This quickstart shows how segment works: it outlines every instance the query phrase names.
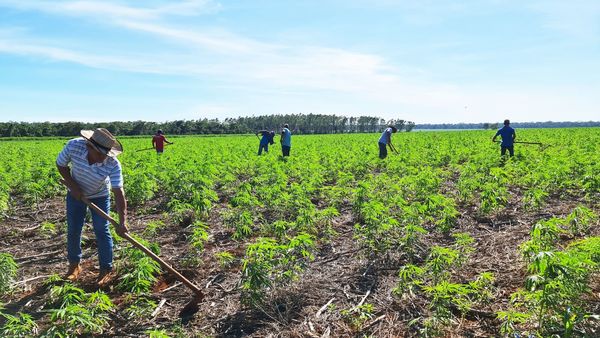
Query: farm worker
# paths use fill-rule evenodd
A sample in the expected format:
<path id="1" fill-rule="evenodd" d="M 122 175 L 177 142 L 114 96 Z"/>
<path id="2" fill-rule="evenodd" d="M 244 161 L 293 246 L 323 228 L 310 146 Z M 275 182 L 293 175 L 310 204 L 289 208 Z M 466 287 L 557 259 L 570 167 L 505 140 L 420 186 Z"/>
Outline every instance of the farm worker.
<path id="1" fill-rule="evenodd" d="M 164 143 L 172 144 L 172 142 L 169 142 L 163 134 L 163 132 L 160 128 L 153 137 L 152 140 L 152 145 L 155 149 L 157 153 L 158 154 L 162 154 L 164 150 Z"/>
<path id="2" fill-rule="evenodd" d="M 391 135 L 392 133 L 396 133 L 397 132 L 397 128 L 393 126 L 388 126 L 381 135 L 381 136 L 378 142 L 379 148 L 379 155 L 380 159 L 385 159 L 387 156 L 387 146 L 389 146 L 392 150 Z"/>
<path id="3" fill-rule="evenodd" d="M 281 134 L 280 142 L 282 146 L 282 153 L 283 157 L 289 156 L 291 147 L 291 131 L 289 130 L 289 126 L 288 124 L 284 124 Z"/>
<path id="4" fill-rule="evenodd" d="M 76 280 L 81 271 L 80 261 L 82 256 L 81 241 L 81 235 L 88 206 L 80 199 L 84 196 L 108 214 L 110 209 L 109 184 L 114 195 L 120 226 L 115 229 L 118 235 L 122 235 L 128 231 L 126 226 L 127 212 L 127 207 L 123 185 L 123 179 L 121 165 L 116 156 L 123 151 L 122 145 L 107 129 L 99 128 L 93 131 L 84 129 L 80 133 L 82 137 L 70 140 L 59 154 L 56 163 L 60 174 L 64 180 L 69 190 L 66 198 L 67 220 L 67 249 L 69 266 L 66 278 L 72 281 Z M 98 285 L 103 286 L 113 278 L 113 245 L 112 238 L 109 228 L 109 222 L 91 210 L 93 228 L 95 233 L 97 245 L 100 271 L 98 278 Z"/>
<path id="5" fill-rule="evenodd" d="M 258 155 L 261 155 L 263 150 L 268 153 L 268 145 L 270 144 L 274 144 L 274 143 L 273 139 L 275 135 L 274 131 L 261 130 L 256 133 L 257 137 L 260 133 L 262 137 L 261 137 L 259 145 Z"/>
<path id="6" fill-rule="evenodd" d="M 501 146 L 501 156 L 504 156 L 506 154 L 506 150 L 508 150 L 511 157 L 514 156 L 514 141 L 516 138 L 516 134 L 514 129 L 510 126 L 510 122 L 507 118 L 504 122 L 504 126 L 500 129 L 497 132 L 492 139 L 492 142 L 496 142 L 496 138 L 500 135 L 502 139 Z"/>

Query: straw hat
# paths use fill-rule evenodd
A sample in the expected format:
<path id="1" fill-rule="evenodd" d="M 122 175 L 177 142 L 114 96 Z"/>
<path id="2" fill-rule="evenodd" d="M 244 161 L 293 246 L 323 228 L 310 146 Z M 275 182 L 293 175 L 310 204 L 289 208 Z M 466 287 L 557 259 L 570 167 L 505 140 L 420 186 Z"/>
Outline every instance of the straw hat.
<path id="1" fill-rule="evenodd" d="M 103 128 L 98 128 L 95 130 L 81 130 L 80 135 L 85 138 L 92 147 L 102 153 L 108 156 L 114 157 L 118 155 L 123 152 L 123 148 L 121 144 L 107 129 Z"/>

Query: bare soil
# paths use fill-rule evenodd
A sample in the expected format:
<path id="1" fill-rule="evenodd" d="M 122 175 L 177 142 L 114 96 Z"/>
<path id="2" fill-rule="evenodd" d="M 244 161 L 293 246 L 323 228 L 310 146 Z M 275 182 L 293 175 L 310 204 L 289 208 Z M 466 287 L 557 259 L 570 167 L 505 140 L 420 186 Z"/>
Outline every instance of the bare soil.
<path id="1" fill-rule="evenodd" d="M 242 258 L 246 244 L 231 239 L 231 230 L 223 227 L 217 214 L 227 205 L 216 205 L 208 222 L 211 236 L 201 256 L 201 266 L 195 267 L 189 263 L 189 248 L 186 238 L 190 230 L 172 222 L 163 213 L 160 201 L 141 208 L 130 208 L 130 231 L 140 233 L 150 221 L 162 220 L 166 224 L 152 240 L 159 243 L 162 256 L 205 291 L 206 297 L 194 317 L 182 319 L 178 317 L 179 310 L 191 299 L 192 293 L 170 276 L 164 274 L 155 285 L 151 297 L 157 302 L 166 298 L 166 302 L 154 318 L 127 318 L 122 314 L 124 295 L 114 289 L 116 281 L 105 290 L 119 309 L 111 315 L 112 325 L 105 336 L 146 337 L 145 331 L 152 328 L 163 328 L 172 332 L 179 331 L 186 336 L 243 337 L 339 337 L 371 335 L 379 337 L 418 336 L 417 328 L 407 325 L 410 321 L 428 315 L 426 299 L 402 299 L 390 293 L 397 282 L 398 269 L 405 263 L 399 254 L 377 259 L 359 248 L 353 237 L 354 220 L 347 207 L 333 223 L 338 236 L 320 246 L 314 259 L 296 283 L 272 290 L 263 308 L 255 309 L 243 306 L 240 301 L 240 261 L 225 270 L 215 259 L 214 253 L 226 250 Z M 525 210 L 516 191 L 508 206 L 498 213 L 479 218 L 474 204 L 461 205 L 456 232 L 468 232 L 476 241 L 476 249 L 466 265 L 454 274 L 456 281 L 471 281 L 481 272 L 492 271 L 495 277 L 495 301 L 483 308 L 476 309 L 458 318 L 448 332 L 447 336 L 476 337 L 498 336 L 499 324 L 494 315 L 497 310 L 506 309 L 510 294 L 523 286 L 527 274 L 517 246 L 529 238 L 529 230 L 537 221 L 555 216 L 565 216 L 581 203 L 590 206 L 575 196 L 555 196 L 540 210 Z M 0 247 L 15 257 L 19 265 L 17 290 L 1 299 L 10 313 L 27 312 L 37 319 L 42 332 L 48 318 L 43 310 L 49 295 L 43 283 L 47 275 L 66 273 L 66 224 L 63 198 L 57 197 L 32 208 L 17 204 L 12 213 L 0 220 Z M 97 289 L 95 282 L 98 272 L 95 242 L 91 226 L 87 224 L 83 234 L 88 238 L 84 247 L 83 272 L 76 284 L 89 292 Z M 353 308 L 362 302 L 372 304 L 376 312 L 359 328 L 355 328 L 340 314 L 340 310 Z M 429 234 L 426 239 L 428 244 L 450 244 L 450 239 L 440 234 Z M 43 222 L 56 223 L 58 232 L 45 235 L 40 229 Z M 600 283 L 595 279 L 590 301 L 600 304 Z M 600 236 L 600 229 L 595 226 L 591 235 Z M 598 213 L 600 208 L 596 205 L 591 207 Z M 117 246 L 129 245 L 121 241 Z"/>

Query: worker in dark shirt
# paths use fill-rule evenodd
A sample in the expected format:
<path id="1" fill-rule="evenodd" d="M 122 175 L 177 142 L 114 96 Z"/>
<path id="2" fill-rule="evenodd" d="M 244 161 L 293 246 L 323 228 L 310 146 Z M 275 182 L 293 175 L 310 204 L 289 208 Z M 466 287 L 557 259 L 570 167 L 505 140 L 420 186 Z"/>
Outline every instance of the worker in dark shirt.
<path id="1" fill-rule="evenodd" d="M 164 150 L 164 143 L 171 144 L 173 143 L 169 141 L 168 141 L 161 130 L 159 129 L 153 137 L 152 140 L 152 144 L 154 149 L 156 150 L 157 154 L 162 154 Z"/>
<path id="2" fill-rule="evenodd" d="M 514 156 L 514 141 L 516 138 L 516 134 L 514 129 L 510 126 L 510 122 L 508 119 L 504 121 L 504 126 L 498 130 L 492 139 L 493 142 L 497 142 L 496 141 L 497 136 L 501 136 L 502 140 L 501 145 L 501 155 L 504 156 L 508 150 L 511 157 Z"/>
<path id="3" fill-rule="evenodd" d="M 274 131 L 261 130 L 256 133 L 257 137 L 260 133 L 262 137 L 261 137 L 259 145 L 258 155 L 261 155 L 263 150 L 267 153 L 268 153 L 268 148 L 269 144 L 274 144 L 274 140 L 273 139 L 275 135 Z"/>

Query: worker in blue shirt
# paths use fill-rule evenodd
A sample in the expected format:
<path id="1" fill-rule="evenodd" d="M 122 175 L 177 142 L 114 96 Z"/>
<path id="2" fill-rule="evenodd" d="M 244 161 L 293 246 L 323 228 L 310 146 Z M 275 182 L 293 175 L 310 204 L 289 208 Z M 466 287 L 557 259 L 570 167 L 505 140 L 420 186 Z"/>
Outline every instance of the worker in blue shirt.
<path id="1" fill-rule="evenodd" d="M 290 155 L 291 143 L 291 131 L 289 130 L 289 126 L 288 124 L 284 124 L 281 134 L 280 142 L 282 146 L 282 153 L 283 157 L 286 157 Z"/>
<path id="2" fill-rule="evenodd" d="M 260 133 L 262 137 L 261 137 L 259 145 L 258 155 L 262 155 L 263 148 L 266 153 L 268 153 L 268 148 L 269 144 L 274 144 L 274 143 L 273 139 L 275 135 L 274 131 L 261 130 L 256 133 L 257 137 Z"/>
<path id="3" fill-rule="evenodd" d="M 397 132 L 397 128 L 393 126 L 388 126 L 381 135 L 379 141 L 378 140 L 379 150 L 379 158 L 384 160 L 387 156 L 387 149 L 388 145 L 392 150 L 391 134 Z"/>
<path id="4" fill-rule="evenodd" d="M 514 129 L 510 126 L 510 122 L 507 118 L 504 122 L 504 127 L 498 130 L 492 139 L 493 142 L 496 142 L 496 138 L 500 135 L 502 139 L 501 146 L 501 154 L 503 157 L 506 153 L 506 150 L 508 150 L 511 157 L 514 156 L 514 147 L 513 145 L 516 138 L 516 134 Z"/>

